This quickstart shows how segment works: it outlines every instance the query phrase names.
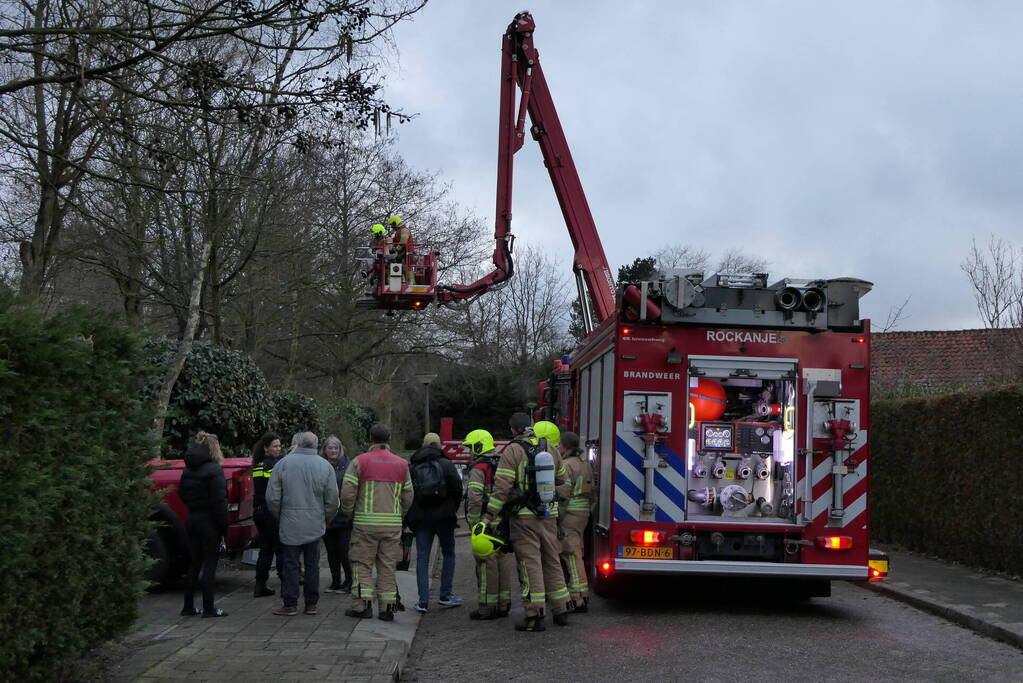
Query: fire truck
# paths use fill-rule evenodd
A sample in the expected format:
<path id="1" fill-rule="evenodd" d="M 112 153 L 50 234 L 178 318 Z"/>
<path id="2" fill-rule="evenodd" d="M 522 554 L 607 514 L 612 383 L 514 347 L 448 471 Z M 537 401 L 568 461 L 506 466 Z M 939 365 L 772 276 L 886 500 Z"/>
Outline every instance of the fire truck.
<path id="1" fill-rule="evenodd" d="M 667 272 L 639 282 L 614 282 L 533 43 L 535 24 L 530 13 L 517 14 L 502 38 L 502 68 L 494 270 L 473 284 L 452 286 L 435 284 L 436 271 L 424 272 L 424 255 L 406 254 L 404 263 L 379 259 L 374 300 L 384 308 L 420 308 L 430 303 L 450 303 L 489 292 L 513 275 L 511 220 L 512 159 L 523 144 L 527 113 L 530 136 L 538 142 L 575 249 L 574 272 L 587 336 L 541 386 L 537 414 L 581 435 L 599 489 L 587 554 L 596 590 L 605 593 L 625 581 L 653 575 L 692 575 L 786 579 L 807 596 L 828 596 L 832 579 L 863 581 L 887 573 L 887 559 L 869 549 L 870 324 L 859 316 L 859 299 L 870 291 L 872 283 L 853 278 L 771 280 L 766 273 Z M 442 428 L 452 457 L 462 457 L 447 422 Z"/>

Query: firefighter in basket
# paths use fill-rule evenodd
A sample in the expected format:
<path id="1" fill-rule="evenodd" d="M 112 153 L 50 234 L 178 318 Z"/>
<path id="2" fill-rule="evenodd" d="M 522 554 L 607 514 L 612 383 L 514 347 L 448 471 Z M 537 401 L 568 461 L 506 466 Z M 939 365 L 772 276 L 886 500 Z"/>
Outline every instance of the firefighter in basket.
<path id="1" fill-rule="evenodd" d="M 578 613 L 588 612 L 588 581 L 583 556 L 583 538 L 589 519 L 594 489 L 592 468 L 579 446 L 579 436 L 571 431 L 561 434 L 559 446 L 571 491 L 567 501 L 559 508 L 559 522 L 562 551 L 561 557 L 565 568 L 570 598 L 570 611 Z"/>
<path id="2" fill-rule="evenodd" d="M 526 617 L 524 623 L 515 625 L 516 631 L 545 631 L 545 601 L 551 604 L 554 624 L 564 626 L 568 624 L 567 615 L 569 596 L 559 558 L 560 550 L 557 535 L 557 495 L 560 488 L 563 495 L 568 493 L 563 465 L 559 454 L 550 452 L 547 442 L 534 434 L 529 416 L 524 413 L 514 413 L 508 422 L 514 439 L 502 452 L 495 474 L 494 485 L 484 518 L 486 527 L 503 512 L 510 515 L 510 540 L 515 550 Z"/>
<path id="3" fill-rule="evenodd" d="M 415 284 L 415 273 L 413 272 L 411 259 L 405 257 L 415 253 L 415 246 L 411 231 L 406 222 L 399 215 L 392 215 L 387 220 L 387 225 L 393 232 L 388 241 L 389 250 L 389 261 L 404 264 L 405 270 L 405 282 L 410 285 Z"/>
<path id="4" fill-rule="evenodd" d="M 495 549 L 494 540 L 503 546 L 506 533 L 494 533 L 481 523 L 492 489 L 499 456 L 495 449 L 492 435 L 486 430 L 479 429 L 469 432 L 462 444 L 473 454 L 473 461 L 466 475 L 466 519 L 473 532 L 473 549 L 476 556 L 476 570 L 478 585 L 478 608 L 469 615 L 472 620 L 488 620 L 508 616 L 510 608 L 512 577 L 515 570 L 515 561 L 508 548 Z"/>

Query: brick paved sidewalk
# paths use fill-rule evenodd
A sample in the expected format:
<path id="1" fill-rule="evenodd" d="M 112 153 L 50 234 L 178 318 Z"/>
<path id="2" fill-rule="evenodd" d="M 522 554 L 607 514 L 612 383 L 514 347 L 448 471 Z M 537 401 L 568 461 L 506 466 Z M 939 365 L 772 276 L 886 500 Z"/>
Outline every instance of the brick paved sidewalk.
<path id="1" fill-rule="evenodd" d="M 351 602 L 348 595 L 325 593 L 321 595 L 316 616 L 280 617 L 270 612 L 281 603 L 276 597 L 252 599 L 252 582 L 247 581 L 233 592 L 217 600 L 217 606 L 230 613 L 226 618 L 204 619 L 199 617 L 179 618 L 155 634 L 152 626 L 134 634 L 135 647 L 112 675 L 115 681 L 193 681 L 324 680 L 380 682 L 397 680 L 420 621 L 420 615 L 412 609 L 416 594 L 414 572 L 398 572 L 399 589 L 408 608 L 389 623 L 375 619 L 358 620 L 344 615 Z M 321 589 L 329 584 L 325 577 L 321 566 Z"/>

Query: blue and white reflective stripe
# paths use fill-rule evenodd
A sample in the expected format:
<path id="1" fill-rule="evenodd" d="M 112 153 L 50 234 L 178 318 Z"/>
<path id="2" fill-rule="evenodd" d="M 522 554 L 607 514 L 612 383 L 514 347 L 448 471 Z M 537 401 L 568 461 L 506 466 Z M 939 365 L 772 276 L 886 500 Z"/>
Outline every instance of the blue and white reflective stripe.
<path id="1" fill-rule="evenodd" d="M 644 447 L 640 438 L 627 430 L 619 422 L 616 443 L 615 512 L 614 519 L 622 521 L 637 521 L 640 517 L 640 507 L 643 500 L 644 477 L 642 452 Z M 670 522 L 682 522 L 685 518 L 685 476 L 684 465 L 680 457 L 664 445 L 659 445 L 656 450 L 663 456 L 668 467 L 655 470 L 652 496 L 655 507 L 655 521 Z"/>

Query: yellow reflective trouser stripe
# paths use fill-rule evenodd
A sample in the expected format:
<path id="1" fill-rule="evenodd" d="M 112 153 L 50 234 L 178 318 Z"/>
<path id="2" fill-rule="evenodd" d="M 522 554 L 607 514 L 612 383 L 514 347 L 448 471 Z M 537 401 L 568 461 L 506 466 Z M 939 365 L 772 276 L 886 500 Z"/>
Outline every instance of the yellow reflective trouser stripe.
<path id="1" fill-rule="evenodd" d="M 378 597 L 379 601 L 384 602 L 392 602 L 396 599 L 397 593 L 392 591 L 382 591 L 378 593 Z"/>
<path id="2" fill-rule="evenodd" d="M 569 597 L 569 593 L 568 588 L 564 587 L 557 590 L 550 592 L 545 593 L 547 599 L 555 601 L 563 599 L 567 599 Z"/>
<path id="3" fill-rule="evenodd" d="M 358 570 L 358 566 L 353 563 L 353 571 L 352 575 L 354 597 L 366 600 L 371 600 L 374 596 L 374 588 L 371 586 L 364 586 L 361 584 Z"/>
<path id="4" fill-rule="evenodd" d="M 477 563 L 478 569 L 478 602 L 480 606 L 482 606 L 493 604 L 487 600 L 486 586 L 487 582 L 486 564 L 482 562 Z"/>
<path id="5" fill-rule="evenodd" d="M 511 598 L 511 590 L 507 591 L 500 591 L 499 594 L 498 601 L 501 603 L 506 603 L 510 602 Z"/>

